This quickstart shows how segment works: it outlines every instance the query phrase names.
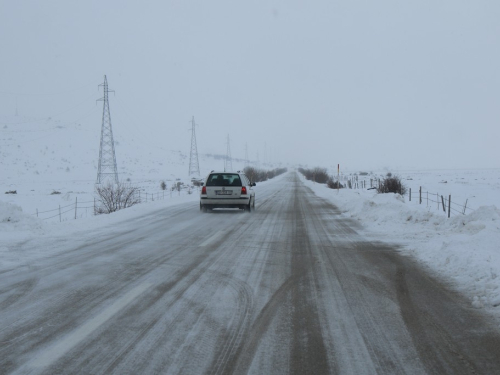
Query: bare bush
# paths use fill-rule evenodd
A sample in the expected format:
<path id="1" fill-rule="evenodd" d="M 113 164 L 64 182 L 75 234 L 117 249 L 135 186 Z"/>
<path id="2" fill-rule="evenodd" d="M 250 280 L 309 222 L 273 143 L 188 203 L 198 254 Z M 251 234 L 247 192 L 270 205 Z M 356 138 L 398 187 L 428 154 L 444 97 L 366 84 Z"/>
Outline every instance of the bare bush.
<path id="1" fill-rule="evenodd" d="M 261 182 L 273 178 L 286 172 L 288 170 L 285 168 L 278 168 L 271 170 L 262 170 L 252 167 L 245 167 L 244 170 L 245 175 L 248 177 L 251 182 Z"/>
<path id="2" fill-rule="evenodd" d="M 393 176 L 392 174 L 388 173 L 386 178 L 380 181 L 379 186 L 377 189 L 377 193 L 396 193 L 402 195 L 406 194 L 407 189 L 401 181 L 400 176 Z"/>
<path id="3" fill-rule="evenodd" d="M 193 186 L 198 187 L 203 185 L 203 181 L 201 180 L 196 179 L 192 179 L 191 181 Z"/>
<path id="4" fill-rule="evenodd" d="M 257 180 L 258 172 L 256 168 L 252 167 L 245 167 L 244 170 L 245 175 L 246 175 L 251 182 L 258 182 Z"/>
<path id="5" fill-rule="evenodd" d="M 327 186 L 331 189 L 337 189 L 344 188 L 344 186 L 337 181 L 334 181 L 332 177 L 330 177 L 327 182 Z"/>
<path id="6" fill-rule="evenodd" d="M 134 205 L 140 203 L 139 188 L 130 186 L 129 184 L 118 183 L 117 185 L 110 183 L 103 185 L 96 185 L 95 190 L 97 196 L 97 200 L 95 210 L 95 214 L 108 214 Z"/>
<path id="7" fill-rule="evenodd" d="M 160 187 L 162 190 L 166 190 L 167 186 L 165 182 L 166 181 L 161 181 Z"/>
<path id="8" fill-rule="evenodd" d="M 327 182 L 330 178 L 330 177 L 327 172 L 327 168 L 314 167 L 316 168 L 310 169 L 298 168 L 299 172 L 303 174 L 307 180 L 311 180 L 315 182 L 322 183 L 327 183 Z"/>

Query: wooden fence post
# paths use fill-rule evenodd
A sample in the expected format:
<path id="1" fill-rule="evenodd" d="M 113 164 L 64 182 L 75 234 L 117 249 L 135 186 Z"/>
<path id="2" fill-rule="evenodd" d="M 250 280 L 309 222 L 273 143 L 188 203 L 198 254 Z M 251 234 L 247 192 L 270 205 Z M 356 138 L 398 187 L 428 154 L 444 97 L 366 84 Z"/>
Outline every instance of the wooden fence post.
<path id="1" fill-rule="evenodd" d="M 450 218 L 451 208 L 451 195 L 449 195 L 448 206 L 448 218 Z"/>
<path id="2" fill-rule="evenodd" d="M 441 194 L 441 198 L 443 211 L 444 212 L 446 213 L 445 202 L 444 203 L 444 198 Z"/>
<path id="3" fill-rule="evenodd" d="M 468 199 L 466 199 L 465 206 L 464 205 L 463 215 L 465 215 L 467 206 Z"/>
<path id="4" fill-rule="evenodd" d="M 409 200 L 411 203 L 411 188 L 409 188 Z"/>
<path id="5" fill-rule="evenodd" d="M 419 204 L 423 203 L 422 202 L 422 189 L 420 185 L 419 190 Z"/>

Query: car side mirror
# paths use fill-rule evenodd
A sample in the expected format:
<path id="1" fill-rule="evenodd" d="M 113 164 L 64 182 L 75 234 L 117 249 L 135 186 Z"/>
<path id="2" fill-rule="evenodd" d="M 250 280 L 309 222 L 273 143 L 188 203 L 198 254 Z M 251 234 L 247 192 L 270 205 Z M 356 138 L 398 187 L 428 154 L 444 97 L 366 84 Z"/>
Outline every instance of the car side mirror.
<path id="1" fill-rule="evenodd" d="M 257 185 L 256 184 L 254 181 L 251 185 L 252 187 Z"/>

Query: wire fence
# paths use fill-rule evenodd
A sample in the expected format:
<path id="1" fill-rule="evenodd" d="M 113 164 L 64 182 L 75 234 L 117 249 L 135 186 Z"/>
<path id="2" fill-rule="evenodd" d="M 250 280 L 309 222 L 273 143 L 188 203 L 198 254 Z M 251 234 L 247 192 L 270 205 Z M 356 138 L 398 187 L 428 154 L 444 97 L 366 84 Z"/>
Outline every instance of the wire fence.
<path id="1" fill-rule="evenodd" d="M 449 218 L 453 215 L 464 215 L 468 213 L 473 212 L 475 210 L 469 203 L 467 198 L 463 204 L 462 204 L 452 200 L 451 194 L 447 196 L 440 195 L 439 193 L 434 193 L 422 190 L 422 187 L 419 187 L 418 191 L 412 191 L 410 187 L 408 193 L 409 202 L 415 201 L 419 204 L 423 204 L 425 203 L 427 207 L 431 207 L 435 204 L 436 209 L 440 211 L 442 210 Z"/>
<path id="2" fill-rule="evenodd" d="M 465 200 L 463 204 L 457 202 L 457 200 L 453 201 L 451 195 L 443 195 L 422 190 L 422 186 L 416 191 L 409 188 L 405 196 L 408 196 L 408 202 L 416 202 L 419 204 L 426 204 L 427 207 L 431 207 L 435 206 L 438 211 L 441 211 L 449 217 L 456 215 L 465 215 L 474 211 L 475 210 L 469 203 L 468 199 Z M 364 176 L 351 175 L 349 176 L 343 176 L 341 179 L 347 188 L 354 189 L 376 189 L 380 184 L 383 179 L 370 177 L 369 179 Z"/>
<path id="3" fill-rule="evenodd" d="M 40 211 L 36 208 L 36 212 L 32 215 L 44 220 L 58 219 L 59 222 L 73 220 L 80 218 L 97 215 L 99 210 L 97 209 L 101 204 L 100 198 L 96 196 L 92 201 L 79 201 L 77 196 L 74 202 L 64 205 L 60 205 L 56 208 L 50 210 Z M 148 192 L 143 189 L 138 191 L 138 204 L 169 199 L 174 197 L 192 194 L 196 193 L 196 188 L 186 188 L 188 189 L 163 190 L 155 192 Z"/>
<path id="4" fill-rule="evenodd" d="M 76 219 L 79 217 L 83 217 L 83 212 L 85 212 L 85 216 L 88 216 L 88 210 L 92 208 L 91 214 L 94 214 L 95 201 L 83 201 L 78 202 L 78 198 L 75 198 L 75 202 L 63 206 L 59 205 L 58 208 L 53 209 L 44 211 L 39 211 L 37 208 L 35 215 L 43 220 L 47 220 L 57 218 L 61 221 L 66 220 L 70 217 Z"/>

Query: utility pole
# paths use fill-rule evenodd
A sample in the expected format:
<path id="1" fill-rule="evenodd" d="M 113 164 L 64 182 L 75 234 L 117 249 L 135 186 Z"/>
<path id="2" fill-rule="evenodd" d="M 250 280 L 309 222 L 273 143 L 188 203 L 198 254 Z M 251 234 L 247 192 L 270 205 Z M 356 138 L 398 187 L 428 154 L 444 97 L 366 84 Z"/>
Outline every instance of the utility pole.
<path id="1" fill-rule="evenodd" d="M 249 164 L 248 148 L 248 144 L 246 142 L 245 145 L 245 166 L 246 168 Z"/>
<path id="2" fill-rule="evenodd" d="M 267 146 L 267 142 L 264 142 L 264 152 L 263 163 L 264 165 L 268 164 Z"/>
<path id="3" fill-rule="evenodd" d="M 230 140 L 229 135 L 228 133 L 227 140 L 227 149 L 225 161 L 224 166 L 224 171 L 233 171 L 232 162 L 231 152 L 230 149 Z"/>
<path id="4" fill-rule="evenodd" d="M 97 180 L 96 184 L 101 184 L 107 180 L 115 184 L 118 184 L 118 176 L 116 159 L 111 121 L 108 96 L 109 92 L 115 92 L 108 89 L 107 78 L 105 74 L 104 79 L 104 83 L 99 85 L 99 87 L 103 86 L 104 92 L 104 97 L 96 101 L 103 101 L 103 109 L 101 134 L 98 169 Z"/>
<path id="5" fill-rule="evenodd" d="M 191 130 L 192 134 L 191 141 L 191 146 L 189 164 L 189 171 L 188 175 L 190 176 L 194 174 L 200 175 L 199 162 L 198 155 L 196 138 L 195 129 L 196 124 L 193 115 L 191 122 L 192 125 Z"/>

